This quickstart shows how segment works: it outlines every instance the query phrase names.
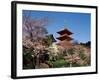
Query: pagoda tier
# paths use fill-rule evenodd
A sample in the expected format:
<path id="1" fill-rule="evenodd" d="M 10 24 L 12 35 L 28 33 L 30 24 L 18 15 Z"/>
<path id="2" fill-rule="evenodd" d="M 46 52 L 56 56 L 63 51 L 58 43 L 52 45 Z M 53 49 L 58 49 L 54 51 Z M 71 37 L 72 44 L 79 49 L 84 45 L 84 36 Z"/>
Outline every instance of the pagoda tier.
<path id="1" fill-rule="evenodd" d="M 69 30 L 65 28 L 65 29 L 62 30 L 56 33 L 60 34 L 60 36 L 56 38 L 60 41 L 56 44 L 59 45 L 61 47 L 65 48 L 63 49 L 68 49 L 72 47 L 73 46 L 71 42 L 71 40 L 72 40 L 74 39 L 70 37 L 72 36 L 69 35 L 73 34 L 73 33 L 69 31 Z"/>
<path id="2" fill-rule="evenodd" d="M 61 41 L 58 43 L 56 44 L 58 45 L 64 47 L 62 48 L 67 48 L 68 49 L 72 47 L 73 46 L 71 42 L 64 40 L 66 41 Z"/>
<path id="3" fill-rule="evenodd" d="M 65 29 L 62 30 L 57 32 L 57 33 L 61 35 L 66 34 L 70 35 L 73 34 L 73 33 L 69 31 L 69 30 L 65 28 Z"/>
<path id="4" fill-rule="evenodd" d="M 61 41 L 65 40 L 69 41 L 74 39 L 70 37 L 66 34 L 62 35 L 59 37 L 56 38 Z"/>

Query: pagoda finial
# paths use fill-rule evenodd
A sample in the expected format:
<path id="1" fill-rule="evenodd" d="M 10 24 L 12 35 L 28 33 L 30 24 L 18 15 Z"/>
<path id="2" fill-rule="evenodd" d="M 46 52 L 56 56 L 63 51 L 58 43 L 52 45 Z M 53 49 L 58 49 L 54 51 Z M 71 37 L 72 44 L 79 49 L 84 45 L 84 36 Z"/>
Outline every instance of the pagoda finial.
<path id="1" fill-rule="evenodd" d="M 68 21 L 64 20 L 64 29 L 66 29 L 66 25 L 67 27 L 66 22 Z"/>

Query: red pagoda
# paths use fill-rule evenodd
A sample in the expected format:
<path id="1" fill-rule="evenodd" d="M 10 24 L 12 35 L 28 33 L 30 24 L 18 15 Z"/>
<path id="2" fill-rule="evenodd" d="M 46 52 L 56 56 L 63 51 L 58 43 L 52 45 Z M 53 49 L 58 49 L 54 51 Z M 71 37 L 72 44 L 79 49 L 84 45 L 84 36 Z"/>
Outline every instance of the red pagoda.
<path id="1" fill-rule="evenodd" d="M 56 44 L 64 48 L 68 49 L 72 47 L 71 39 L 72 41 L 73 39 L 69 36 L 73 34 L 73 33 L 69 31 L 69 30 L 65 28 L 66 29 L 60 30 L 62 31 L 56 32 L 61 36 L 56 38 L 60 41 Z"/>

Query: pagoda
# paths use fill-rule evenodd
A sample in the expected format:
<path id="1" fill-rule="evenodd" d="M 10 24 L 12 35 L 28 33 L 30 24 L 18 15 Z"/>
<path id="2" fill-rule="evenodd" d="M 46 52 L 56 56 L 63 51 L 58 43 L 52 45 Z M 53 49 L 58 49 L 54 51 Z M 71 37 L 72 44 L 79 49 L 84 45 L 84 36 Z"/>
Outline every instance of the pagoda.
<path id="1" fill-rule="evenodd" d="M 64 28 L 64 29 L 57 32 L 60 36 L 56 38 L 60 41 L 56 44 L 66 49 L 68 49 L 72 47 L 72 43 L 70 42 L 74 39 L 70 37 L 73 33 L 71 32 L 66 28 Z"/>

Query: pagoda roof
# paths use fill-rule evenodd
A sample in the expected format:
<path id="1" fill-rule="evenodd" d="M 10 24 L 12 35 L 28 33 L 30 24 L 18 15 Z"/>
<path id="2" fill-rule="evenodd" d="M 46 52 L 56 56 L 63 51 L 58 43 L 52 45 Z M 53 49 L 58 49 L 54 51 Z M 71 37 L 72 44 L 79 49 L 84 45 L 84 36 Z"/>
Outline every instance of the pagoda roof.
<path id="1" fill-rule="evenodd" d="M 59 37 L 56 38 L 61 41 L 66 40 L 71 41 L 69 40 L 73 40 L 74 39 L 70 37 L 66 34 L 63 35 Z"/>
<path id="2" fill-rule="evenodd" d="M 66 34 L 70 35 L 73 34 L 72 32 L 65 28 L 65 29 L 62 30 L 57 32 L 57 33 L 61 35 Z"/>

